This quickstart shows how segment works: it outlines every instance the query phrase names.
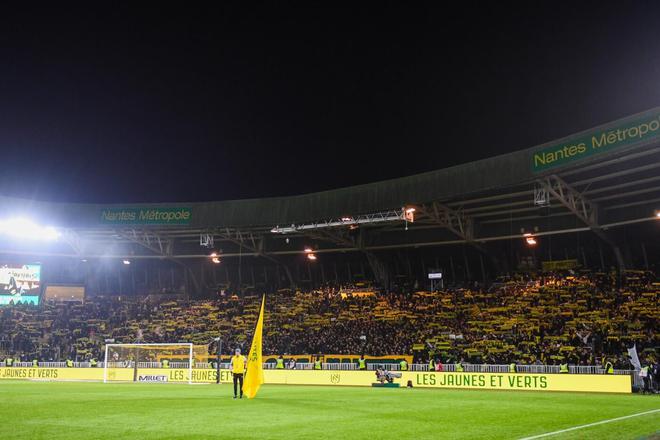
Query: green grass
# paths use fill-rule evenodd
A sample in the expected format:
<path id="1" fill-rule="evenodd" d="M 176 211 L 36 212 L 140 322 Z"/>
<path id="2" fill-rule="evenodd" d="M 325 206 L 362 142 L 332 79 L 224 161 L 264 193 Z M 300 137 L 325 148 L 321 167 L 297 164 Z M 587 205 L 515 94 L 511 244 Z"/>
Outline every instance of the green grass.
<path id="1" fill-rule="evenodd" d="M 498 391 L 480 391 L 409 389 L 378 389 L 353 387 L 263 386 L 255 400 L 232 400 L 231 385 L 121 384 L 1 381 L 0 386 L 2 413 L 0 420 L 0 439 L 9 439 L 169 439 L 254 438 L 269 439 L 328 438 L 337 439 L 432 439 L 516 439 L 660 408 L 660 397 L 656 396 Z M 640 439 L 660 432 L 660 412 L 549 437 L 554 438 Z"/>

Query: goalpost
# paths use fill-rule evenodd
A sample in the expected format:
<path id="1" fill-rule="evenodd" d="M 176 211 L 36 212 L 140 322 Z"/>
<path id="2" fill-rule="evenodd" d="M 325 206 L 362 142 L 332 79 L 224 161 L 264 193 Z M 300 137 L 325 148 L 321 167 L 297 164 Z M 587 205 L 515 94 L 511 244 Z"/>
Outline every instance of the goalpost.
<path id="1" fill-rule="evenodd" d="M 168 381 L 168 373 L 170 369 L 187 369 L 187 383 L 192 384 L 192 371 L 194 362 L 193 343 L 138 343 L 118 344 L 112 343 L 105 346 L 104 368 L 103 379 L 104 383 L 116 381 L 149 382 L 163 383 Z M 140 370 L 150 373 L 141 375 Z"/>

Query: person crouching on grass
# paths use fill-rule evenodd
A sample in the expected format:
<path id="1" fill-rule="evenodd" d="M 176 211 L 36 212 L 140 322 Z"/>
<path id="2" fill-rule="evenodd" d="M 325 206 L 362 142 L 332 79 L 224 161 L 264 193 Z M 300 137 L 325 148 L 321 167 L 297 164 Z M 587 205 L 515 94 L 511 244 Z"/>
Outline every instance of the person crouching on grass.
<path id="1" fill-rule="evenodd" d="M 240 393 L 241 400 L 243 396 L 243 382 L 246 365 L 246 358 L 241 355 L 241 350 L 237 348 L 235 351 L 235 355 L 231 357 L 231 370 L 233 378 L 234 395 L 233 398 L 236 399 L 237 397 L 237 385 L 239 385 Z"/>

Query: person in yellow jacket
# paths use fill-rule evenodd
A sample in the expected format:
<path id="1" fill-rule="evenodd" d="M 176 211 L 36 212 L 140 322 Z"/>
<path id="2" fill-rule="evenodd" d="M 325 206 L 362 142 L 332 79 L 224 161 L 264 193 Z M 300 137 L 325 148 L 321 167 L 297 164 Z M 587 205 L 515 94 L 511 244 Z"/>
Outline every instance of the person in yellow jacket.
<path id="1" fill-rule="evenodd" d="M 233 398 L 236 399 L 238 394 L 237 386 L 240 391 L 240 397 L 242 400 L 243 394 L 243 381 L 247 363 L 247 359 L 241 353 L 241 351 L 238 347 L 235 351 L 235 355 L 231 357 L 230 365 L 231 371 L 233 378 L 234 394 Z"/>

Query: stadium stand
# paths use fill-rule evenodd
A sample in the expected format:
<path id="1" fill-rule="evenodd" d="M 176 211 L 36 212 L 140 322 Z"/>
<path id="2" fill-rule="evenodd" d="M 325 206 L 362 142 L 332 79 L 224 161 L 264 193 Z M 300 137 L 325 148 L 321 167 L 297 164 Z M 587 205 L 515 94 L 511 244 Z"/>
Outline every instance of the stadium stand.
<path id="1" fill-rule="evenodd" d="M 621 280 L 612 273 L 555 273 L 536 276 L 520 275 L 502 278 L 486 289 L 453 289 L 440 292 L 386 292 L 328 287 L 313 291 L 282 291 L 268 296 L 266 318 L 267 324 L 264 352 L 268 354 L 311 354 L 320 353 L 386 355 L 415 353 L 416 362 L 425 363 L 430 353 L 444 362 L 544 364 L 600 365 L 606 359 L 621 369 L 631 368 L 625 348 L 635 342 L 642 356 L 652 353 L 659 343 L 654 328 L 660 317 L 657 305 L 660 287 L 652 273 L 628 271 Z M 31 305 L 17 305 L 0 310 L 1 355 L 25 360 L 58 361 L 73 359 L 80 361 L 102 357 L 103 340 L 112 338 L 118 342 L 189 342 L 205 345 L 220 334 L 229 346 L 246 346 L 258 311 L 260 297 L 231 295 L 213 300 L 161 300 L 118 297 L 97 298 L 83 303 Z"/>

